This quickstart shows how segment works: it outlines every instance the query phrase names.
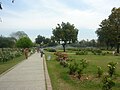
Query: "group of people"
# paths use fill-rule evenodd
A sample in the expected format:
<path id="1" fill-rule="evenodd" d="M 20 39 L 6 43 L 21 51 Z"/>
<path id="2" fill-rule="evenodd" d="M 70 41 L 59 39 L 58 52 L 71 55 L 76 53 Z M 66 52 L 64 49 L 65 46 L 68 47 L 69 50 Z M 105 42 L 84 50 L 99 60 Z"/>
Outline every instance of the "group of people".
<path id="1" fill-rule="evenodd" d="M 41 53 L 41 57 L 43 57 L 44 52 L 43 49 L 38 47 L 37 50 L 38 54 L 40 52 Z"/>
<path id="2" fill-rule="evenodd" d="M 28 58 L 29 54 L 28 56 L 29 52 L 29 49 L 27 48 L 25 48 L 24 51 L 25 58 L 28 59 Z M 41 53 L 41 57 L 43 57 L 44 52 L 43 49 L 39 48 L 37 48 L 37 52 L 39 53 L 40 52 Z"/>

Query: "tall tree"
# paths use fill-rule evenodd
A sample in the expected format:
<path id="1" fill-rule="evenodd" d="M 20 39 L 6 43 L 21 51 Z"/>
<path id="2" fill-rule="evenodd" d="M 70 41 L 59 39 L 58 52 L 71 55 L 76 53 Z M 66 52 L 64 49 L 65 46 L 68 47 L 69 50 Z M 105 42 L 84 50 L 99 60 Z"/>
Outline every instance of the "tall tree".
<path id="1" fill-rule="evenodd" d="M 6 37 L 0 36 L 0 48 L 8 48 L 9 47 L 10 48 L 15 47 L 15 39 L 10 37 Z"/>
<path id="2" fill-rule="evenodd" d="M 16 38 L 16 40 L 18 40 L 23 37 L 28 37 L 28 35 L 23 31 L 16 31 L 18 32 L 14 32 L 10 34 L 10 36 Z"/>
<path id="3" fill-rule="evenodd" d="M 36 43 L 40 45 L 40 48 L 42 46 L 46 47 L 47 46 L 56 46 L 57 44 L 55 41 L 54 37 L 52 35 L 51 38 L 47 38 L 43 36 L 40 35 L 39 34 L 35 40 Z"/>
<path id="4" fill-rule="evenodd" d="M 51 41 L 51 39 L 49 38 L 44 38 L 46 39 L 42 42 L 45 44 L 49 44 Z"/>
<path id="5" fill-rule="evenodd" d="M 33 46 L 33 44 L 29 37 L 23 37 L 21 38 L 17 41 L 16 46 L 20 48 L 29 48 Z"/>
<path id="6" fill-rule="evenodd" d="M 98 29 L 96 32 L 98 36 L 98 40 L 103 46 L 105 44 L 107 46 L 107 50 L 110 45 L 112 48 L 115 43 L 115 39 L 114 30 L 112 28 L 111 23 L 109 19 L 104 19 L 106 20 L 103 20 L 99 26 L 101 27 L 99 28 Z"/>
<path id="7" fill-rule="evenodd" d="M 119 49 L 120 39 L 120 7 L 118 8 L 113 8 L 111 12 L 111 16 L 110 14 L 109 19 L 112 24 L 112 28 L 114 31 L 114 33 L 116 37 L 115 39 L 116 39 L 117 53 L 119 53 Z"/>
<path id="8" fill-rule="evenodd" d="M 50 44 L 49 42 L 48 46 L 55 46 L 59 44 L 57 43 L 54 36 L 51 36 L 50 40 Z"/>
<path id="9" fill-rule="evenodd" d="M 54 36 L 56 41 L 59 43 L 63 42 L 62 43 L 62 45 L 65 53 L 65 45 L 68 43 L 75 43 L 77 41 L 78 29 L 76 29 L 74 25 L 69 23 L 70 22 L 65 23 L 63 21 L 61 25 L 59 24 L 58 23 L 55 29 L 53 29 L 53 36 Z"/>
<path id="10" fill-rule="evenodd" d="M 93 39 L 89 41 L 90 46 L 89 44 L 89 46 L 96 47 L 97 45 L 97 41 Z"/>
<path id="11" fill-rule="evenodd" d="M 35 40 L 35 42 L 41 46 L 43 43 L 45 39 L 45 37 L 40 35 L 39 34 Z"/>
<path id="12" fill-rule="evenodd" d="M 106 45 L 108 49 L 108 46 L 114 47 L 112 46 L 117 46 L 117 53 L 119 53 L 119 44 L 120 40 L 119 42 L 120 34 L 120 8 L 113 8 L 110 15 L 109 15 L 108 19 L 103 20 L 100 25 L 100 29 L 99 27 L 96 32 L 98 36 L 98 41 L 102 43 L 106 44 Z"/>

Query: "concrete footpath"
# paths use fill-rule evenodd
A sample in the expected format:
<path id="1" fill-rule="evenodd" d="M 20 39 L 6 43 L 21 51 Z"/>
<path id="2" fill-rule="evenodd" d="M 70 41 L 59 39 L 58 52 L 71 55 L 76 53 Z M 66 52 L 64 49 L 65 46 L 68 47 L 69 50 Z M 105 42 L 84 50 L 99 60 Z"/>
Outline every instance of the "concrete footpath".
<path id="1" fill-rule="evenodd" d="M 49 90 L 45 87 L 47 87 L 46 84 L 47 83 L 46 80 L 46 75 L 47 77 L 49 76 L 44 73 L 48 71 L 45 71 L 46 65 L 42 64 L 46 61 L 44 59 L 40 57 L 40 53 L 36 53 L 32 55 L 27 59 L 23 61 L 17 65 L 12 69 L 3 75 L 0 76 L 0 90 Z"/>

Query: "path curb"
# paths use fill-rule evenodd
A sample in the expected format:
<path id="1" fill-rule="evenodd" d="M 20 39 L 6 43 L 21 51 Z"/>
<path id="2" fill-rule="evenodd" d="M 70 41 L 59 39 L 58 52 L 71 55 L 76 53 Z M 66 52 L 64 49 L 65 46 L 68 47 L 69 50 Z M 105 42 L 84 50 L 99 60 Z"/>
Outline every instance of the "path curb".
<path id="1" fill-rule="evenodd" d="M 46 86 L 46 90 L 52 90 L 52 87 L 50 78 L 48 72 L 46 61 L 45 56 L 43 56 L 43 62 L 44 66 L 45 78 Z"/>

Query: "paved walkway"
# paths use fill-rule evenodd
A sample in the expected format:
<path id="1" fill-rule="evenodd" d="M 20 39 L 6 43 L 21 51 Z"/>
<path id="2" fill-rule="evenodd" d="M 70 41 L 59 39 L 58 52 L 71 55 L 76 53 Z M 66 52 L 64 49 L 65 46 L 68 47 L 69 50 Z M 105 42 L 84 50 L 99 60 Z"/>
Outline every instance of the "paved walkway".
<path id="1" fill-rule="evenodd" d="M 46 84 L 45 80 L 44 67 L 43 60 L 40 56 L 40 53 L 36 53 L 34 54 L 27 59 L 22 62 L 14 67 L 14 68 L 5 74 L 1 76 L 0 77 L 0 90 L 46 90 Z"/>

